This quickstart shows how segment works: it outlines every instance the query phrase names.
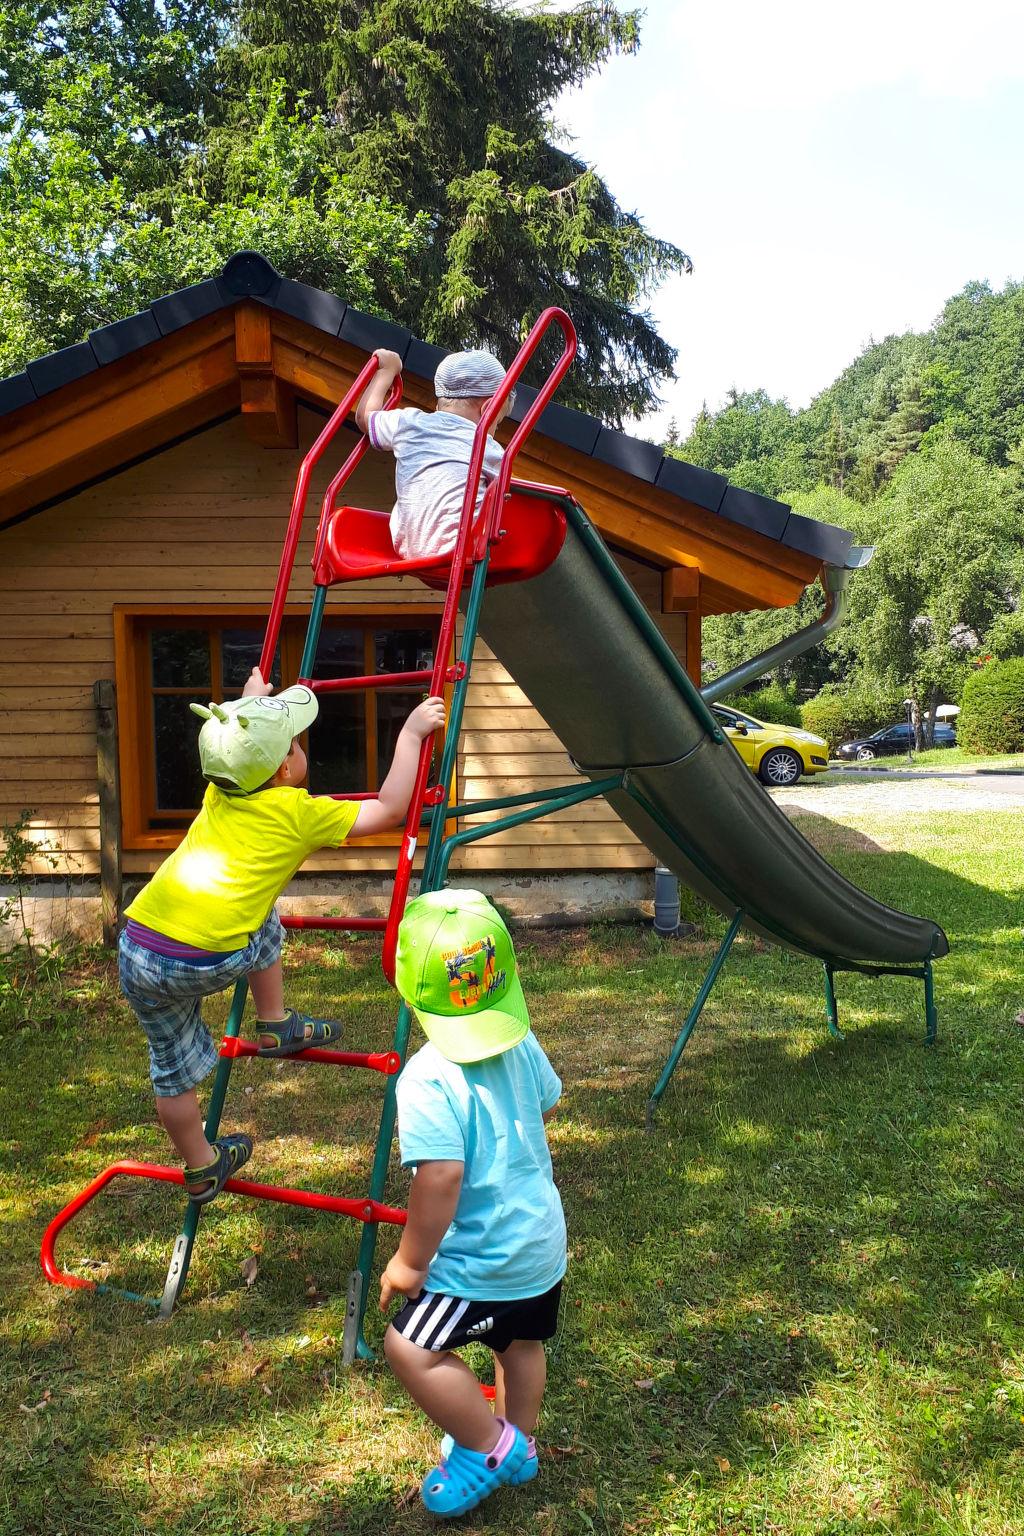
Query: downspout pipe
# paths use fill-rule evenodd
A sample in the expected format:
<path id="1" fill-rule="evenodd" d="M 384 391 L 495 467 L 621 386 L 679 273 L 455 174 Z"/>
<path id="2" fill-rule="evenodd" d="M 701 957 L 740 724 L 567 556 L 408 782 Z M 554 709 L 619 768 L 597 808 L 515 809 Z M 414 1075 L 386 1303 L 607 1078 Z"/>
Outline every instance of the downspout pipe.
<path id="1" fill-rule="evenodd" d="M 874 547 L 856 547 L 849 550 L 847 567 L 825 565 L 821 579 L 827 595 L 826 608 L 821 617 L 791 636 L 701 687 L 700 692 L 703 699 L 710 704 L 740 689 L 776 667 L 797 657 L 821 642 L 843 621 L 847 611 L 849 582 L 854 573 L 868 564 L 874 553 Z"/>

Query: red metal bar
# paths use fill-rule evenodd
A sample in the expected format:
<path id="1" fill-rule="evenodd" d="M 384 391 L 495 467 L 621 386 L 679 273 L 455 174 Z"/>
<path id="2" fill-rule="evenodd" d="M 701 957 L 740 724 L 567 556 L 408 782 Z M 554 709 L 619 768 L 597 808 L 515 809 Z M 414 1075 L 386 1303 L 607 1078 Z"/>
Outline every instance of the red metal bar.
<path id="1" fill-rule="evenodd" d="M 468 566 L 482 559 L 493 528 L 497 528 L 514 460 L 528 432 L 576 354 L 576 336 L 570 317 L 562 310 L 551 306 L 540 315 L 476 427 L 458 531 L 435 656 L 435 665 L 429 692 L 440 694 L 444 675 L 444 661 L 451 648 L 464 576 Z M 505 451 L 490 513 L 483 506 L 477 538 L 471 539 L 477 496 L 488 434 L 504 404 L 551 323 L 558 323 L 566 342 L 555 369 L 538 394 Z M 397 866 L 382 955 L 382 966 L 386 979 L 393 985 L 398 932 L 408 896 L 424 794 L 432 758 L 435 732 L 423 741 Z"/>
<path id="2" fill-rule="evenodd" d="M 323 930 L 330 931 L 385 931 L 387 918 L 367 917 L 329 917 L 288 915 L 281 917 L 282 928 L 289 929 Z"/>
<path id="3" fill-rule="evenodd" d="M 260 662 L 260 671 L 264 678 L 269 678 L 278 641 L 281 623 L 302 526 L 311 473 L 379 367 L 378 360 L 375 355 L 370 358 L 302 461 L 298 474 Z M 340 488 L 366 452 L 368 441 L 364 434 L 332 482 L 332 488 Z M 389 408 L 401 395 L 400 376 L 388 397 Z"/>
<path id="4" fill-rule="evenodd" d="M 386 1075 L 393 1075 L 400 1070 L 401 1060 L 397 1052 L 373 1053 L 359 1053 L 338 1051 L 325 1048 L 311 1047 L 288 1058 L 287 1060 L 319 1062 L 366 1069 L 376 1071 Z M 235 1036 L 224 1036 L 219 1055 L 232 1059 L 259 1056 L 258 1047 L 255 1042 L 250 1042 Z"/>
<path id="5" fill-rule="evenodd" d="M 474 552 L 474 561 L 482 558 L 484 545 L 495 539 L 516 456 L 574 360 L 577 349 L 577 339 L 574 326 L 567 313 L 552 305 L 541 313 L 530 332 L 502 385 L 488 406 L 480 427 L 493 422 L 516 380 L 537 348 L 544 333 L 555 323 L 561 330 L 564 340 L 563 350 L 551 373 L 539 391 L 504 451 L 500 470 L 493 487 L 487 517 L 482 519 Z M 511 385 L 509 378 L 514 374 Z"/>
<path id="6" fill-rule="evenodd" d="M 424 669 L 416 671 L 377 674 L 348 678 L 309 680 L 306 685 L 315 693 L 325 693 L 374 688 L 412 688 L 429 684 L 433 679 L 433 669 Z M 451 683 L 461 680 L 465 675 L 465 664 L 461 662 L 447 668 L 444 682 Z"/>
<path id="7" fill-rule="evenodd" d="M 180 1169 L 133 1160 L 124 1160 L 108 1167 L 55 1216 L 47 1226 L 41 1242 L 40 1259 L 44 1273 L 50 1282 L 72 1288 L 95 1289 L 95 1281 L 67 1273 L 59 1267 L 55 1254 L 55 1242 L 63 1228 L 115 1177 L 123 1174 L 183 1186 L 185 1177 Z M 382 1222 L 404 1226 L 406 1212 L 368 1199 L 353 1199 L 282 1187 L 265 1185 L 241 1179 L 229 1179 L 224 1186 L 225 1191 L 253 1198 L 342 1214 L 364 1222 Z"/>
<path id="8" fill-rule="evenodd" d="M 369 446 L 368 436 L 364 434 L 327 488 L 323 499 L 311 563 L 314 573 L 318 567 L 329 520 L 334 511 L 339 493 L 365 454 Z M 402 381 L 399 374 L 392 385 L 384 404 L 384 409 L 390 410 L 401 400 L 403 390 Z"/>

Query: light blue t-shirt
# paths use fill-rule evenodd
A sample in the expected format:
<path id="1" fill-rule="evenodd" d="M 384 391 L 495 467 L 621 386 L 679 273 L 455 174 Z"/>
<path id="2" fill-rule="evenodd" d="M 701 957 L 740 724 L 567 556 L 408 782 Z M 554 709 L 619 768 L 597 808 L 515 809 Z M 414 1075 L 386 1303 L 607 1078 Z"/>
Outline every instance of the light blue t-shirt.
<path id="1" fill-rule="evenodd" d="M 475 1300 L 517 1300 L 542 1295 L 561 1279 L 566 1269 L 566 1230 L 542 1117 L 560 1099 L 561 1083 L 531 1030 L 517 1046 L 497 1056 L 469 1065 L 452 1064 L 429 1042 L 406 1063 L 397 1085 L 399 1140 L 403 1167 L 430 1161 L 463 1161 L 463 1181 L 455 1215 L 429 1268 L 426 1285 L 430 1291 Z"/>

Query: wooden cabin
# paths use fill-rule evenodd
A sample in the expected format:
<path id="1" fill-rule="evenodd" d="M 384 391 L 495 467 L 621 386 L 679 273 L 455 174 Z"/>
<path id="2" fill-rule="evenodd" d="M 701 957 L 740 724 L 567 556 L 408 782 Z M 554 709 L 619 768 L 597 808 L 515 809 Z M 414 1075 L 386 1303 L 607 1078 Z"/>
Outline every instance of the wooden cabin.
<path id="1" fill-rule="evenodd" d="M 258 653 L 300 458 L 376 346 L 391 346 L 405 358 L 405 403 L 429 407 L 440 350 L 325 293 L 291 282 L 254 253 L 240 253 L 218 278 L 181 290 L 0 382 L 0 613 L 6 729 L 1 742 L 0 813 L 5 824 L 30 810 L 37 935 L 68 927 L 98 935 L 103 882 L 108 937 L 121 899 L 176 846 L 201 796 L 190 702 L 236 695 Z M 794 604 L 827 560 L 841 564 L 851 536 L 802 517 L 580 413 L 550 405 L 516 465 L 517 476 L 565 486 L 582 503 L 691 675 L 699 681 L 702 615 Z M 653 857 L 599 801 L 479 842 L 458 855 L 452 877 L 482 886 L 519 913 L 606 912 L 648 897 Z M 475 656 L 457 779 L 460 799 L 486 798 L 574 778 L 564 747 L 482 643 Z M 331 589 L 319 676 L 429 665 L 441 597 L 409 577 Z M 311 790 L 375 788 L 412 697 L 385 693 L 326 695 L 310 747 Z M 396 839 L 357 842 L 310 860 L 284 905 L 309 910 L 384 910 Z M 297 675 L 311 581 L 309 558 L 320 499 L 340 452 L 315 477 L 279 653 L 278 676 L 286 683 Z M 352 504 L 388 509 L 393 498 L 393 460 L 370 453 L 345 492 Z"/>

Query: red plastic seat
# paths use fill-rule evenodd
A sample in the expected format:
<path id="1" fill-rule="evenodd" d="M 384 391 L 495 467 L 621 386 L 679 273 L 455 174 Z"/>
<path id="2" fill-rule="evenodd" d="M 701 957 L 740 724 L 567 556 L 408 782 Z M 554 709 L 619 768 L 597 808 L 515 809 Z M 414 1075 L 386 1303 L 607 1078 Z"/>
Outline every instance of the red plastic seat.
<path id="1" fill-rule="evenodd" d="M 451 568 L 450 557 L 404 560 L 395 553 L 390 534 L 388 513 L 349 506 L 338 507 L 329 520 L 314 578 L 319 586 L 389 575 L 413 574 L 430 587 L 447 588 Z M 525 482 L 513 482 L 499 526 L 499 536 L 491 547 L 487 586 L 525 580 L 545 570 L 558 555 L 566 535 L 566 517 L 558 499 L 568 493 L 549 486 L 532 487 Z M 469 567 L 464 584 L 468 584 L 473 567 Z"/>

